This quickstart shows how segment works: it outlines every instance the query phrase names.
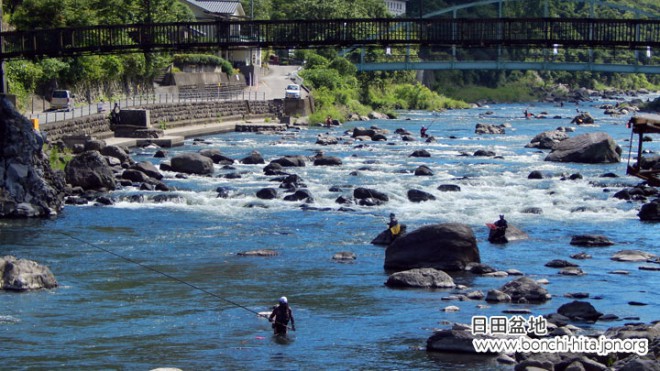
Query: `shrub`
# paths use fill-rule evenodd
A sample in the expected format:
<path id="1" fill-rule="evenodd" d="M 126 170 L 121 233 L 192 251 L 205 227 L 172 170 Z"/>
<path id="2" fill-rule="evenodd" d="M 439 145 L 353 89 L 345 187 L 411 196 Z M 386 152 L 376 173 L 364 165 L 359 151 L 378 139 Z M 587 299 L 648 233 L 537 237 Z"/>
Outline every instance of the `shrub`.
<path id="1" fill-rule="evenodd" d="M 227 74 L 233 74 L 233 67 L 231 63 L 219 57 L 214 55 L 200 54 L 178 54 L 173 56 L 173 61 L 174 65 L 180 68 L 184 65 L 201 65 L 221 67 L 222 71 Z"/>

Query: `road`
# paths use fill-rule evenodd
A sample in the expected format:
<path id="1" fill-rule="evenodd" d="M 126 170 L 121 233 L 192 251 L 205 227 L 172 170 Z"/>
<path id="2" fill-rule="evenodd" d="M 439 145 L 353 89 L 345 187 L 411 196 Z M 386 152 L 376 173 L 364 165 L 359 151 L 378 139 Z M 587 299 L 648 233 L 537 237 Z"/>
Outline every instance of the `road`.
<path id="1" fill-rule="evenodd" d="M 284 98 L 286 86 L 291 83 L 300 83 L 301 81 L 297 74 L 301 66 L 291 66 L 271 65 L 262 67 L 257 86 L 245 88 L 244 93 L 248 95 L 251 94 L 257 99 L 271 100 Z M 99 113 L 97 103 L 92 105 L 80 106 L 71 111 L 61 110 L 56 111 L 36 112 L 26 115 L 29 118 L 35 118 L 39 119 L 41 125 L 45 125 L 49 123 Z M 136 105 L 141 105 L 149 102 L 143 101 L 141 97 L 137 97 L 133 100 L 127 99 L 120 101 L 120 107 L 130 107 Z M 112 108 L 110 102 L 103 102 L 102 107 L 104 113 L 108 114 Z M 303 89 L 301 91 L 301 98 L 306 99 L 309 93 Z M 158 97 L 160 104 L 168 98 Z M 234 99 L 240 99 L 240 94 L 233 98 Z"/>
<path id="2" fill-rule="evenodd" d="M 279 99 L 283 99 L 284 97 L 286 86 L 291 83 L 300 83 L 300 78 L 296 75 L 301 66 L 277 65 L 270 65 L 267 67 L 262 67 L 262 73 L 259 78 L 258 86 L 254 89 L 260 93 L 265 93 L 265 100 Z M 303 88 L 301 94 L 301 98 L 306 98 L 308 93 Z"/>

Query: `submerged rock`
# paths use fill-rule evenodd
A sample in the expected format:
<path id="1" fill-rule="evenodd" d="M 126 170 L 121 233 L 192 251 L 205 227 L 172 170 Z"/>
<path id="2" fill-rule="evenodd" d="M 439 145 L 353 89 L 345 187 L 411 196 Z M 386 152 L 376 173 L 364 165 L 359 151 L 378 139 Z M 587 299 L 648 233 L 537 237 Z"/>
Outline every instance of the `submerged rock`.
<path id="1" fill-rule="evenodd" d="M 610 246 L 614 244 L 613 242 L 609 240 L 606 236 L 598 235 L 580 235 L 576 236 L 573 236 L 570 242 L 571 245 L 592 247 L 597 246 Z"/>
<path id="2" fill-rule="evenodd" d="M 614 254 L 611 259 L 615 261 L 630 262 L 643 262 L 656 257 L 654 254 L 646 252 L 639 250 L 621 250 Z"/>

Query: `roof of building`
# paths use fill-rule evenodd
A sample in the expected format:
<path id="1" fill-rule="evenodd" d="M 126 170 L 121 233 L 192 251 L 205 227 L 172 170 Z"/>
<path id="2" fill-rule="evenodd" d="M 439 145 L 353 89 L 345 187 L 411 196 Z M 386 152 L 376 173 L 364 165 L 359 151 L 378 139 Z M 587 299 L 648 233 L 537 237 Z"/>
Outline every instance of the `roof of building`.
<path id="1" fill-rule="evenodd" d="M 233 15 L 237 12 L 237 9 L 241 6 L 239 1 L 230 1 L 208 0 L 182 0 L 185 2 L 198 7 L 210 13 L 220 14 Z"/>

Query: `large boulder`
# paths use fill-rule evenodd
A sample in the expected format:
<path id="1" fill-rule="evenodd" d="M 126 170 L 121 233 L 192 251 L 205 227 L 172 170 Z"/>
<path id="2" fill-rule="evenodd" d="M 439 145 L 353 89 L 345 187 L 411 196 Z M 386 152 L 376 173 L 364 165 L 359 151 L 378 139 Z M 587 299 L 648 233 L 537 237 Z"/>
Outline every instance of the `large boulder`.
<path id="1" fill-rule="evenodd" d="M 551 299 L 551 296 L 545 288 L 531 278 L 525 277 L 521 277 L 513 281 L 507 283 L 500 288 L 501 291 L 511 297 L 512 302 L 517 303 L 541 303 Z"/>
<path id="2" fill-rule="evenodd" d="M 505 134 L 505 128 L 503 125 L 499 125 L 485 124 L 478 123 L 475 128 L 475 133 L 478 134 Z"/>
<path id="3" fill-rule="evenodd" d="M 411 287 L 434 288 L 453 288 L 456 286 L 451 276 L 442 271 L 431 268 L 421 268 L 398 272 L 397 272 L 389 276 L 385 284 L 387 287 Z"/>
<path id="4" fill-rule="evenodd" d="M 573 320 L 584 321 L 590 321 L 594 322 L 598 320 L 604 314 L 597 311 L 590 302 L 578 301 L 577 300 L 572 302 L 564 304 L 558 308 L 557 312 L 562 315 L 567 317 Z"/>
<path id="5" fill-rule="evenodd" d="M 61 211 L 64 205 L 64 196 L 65 182 L 62 173 L 52 170 L 46 157 L 42 152 L 43 138 L 33 130 L 32 124 L 23 116 L 14 109 L 13 105 L 5 99 L 0 98 L 0 139 L 0 218 L 19 217 L 41 217 L 55 215 Z"/>
<path id="6" fill-rule="evenodd" d="M 150 177 L 158 180 L 162 180 L 163 176 L 153 163 L 146 161 L 142 161 L 131 166 L 131 169 L 137 170 L 145 174 Z"/>
<path id="7" fill-rule="evenodd" d="M 417 268 L 432 268 L 450 271 L 463 270 L 468 263 L 475 262 L 480 263 L 480 255 L 473 231 L 469 226 L 457 223 L 445 223 L 425 226 L 397 238 L 387 247 L 384 268 L 388 270 L 405 270 Z"/>
<path id="8" fill-rule="evenodd" d="M 250 155 L 240 160 L 240 163 L 244 164 L 248 164 L 252 165 L 257 164 L 262 164 L 266 163 L 262 155 L 257 151 L 252 151 Z"/>
<path id="9" fill-rule="evenodd" d="M 610 135 L 602 132 L 597 133 L 588 133 L 564 140 L 554 146 L 553 150 L 546 156 L 545 161 L 564 162 L 591 163 L 619 163 L 622 151 Z"/>
<path id="10" fill-rule="evenodd" d="M 333 156 L 321 156 L 315 158 L 313 164 L 316 166 L 335 166 L 342 165 L 342 161 L 340 158 Z"/>
<path id="11" fill-rule="evenodd" d="M 371 241 L 371 244 L 378 245 L 388 245 L 392 243 L 394 239 L 402 236 L 407 232 L 407 226 L 404 224 L 400 224 L 400 232 L 398 236 L 393 239 L 389 228 L 384 230 L 377 236 Z"/>
<path id="12" fill-rule="evenodd" d="M 413 189 L 412 189 L 407 192 L 407 196 L 410 201 L 413 202 L 419 203 L 420 202 L 436 200 L 435 196 L 427 192 L 419 190 Z"/>
<path id="13" fill-rule="evenodd" d="M 639 219 L 645 221 L 660 221 L 660 198 L 652 201 L 646 204 L 642 205 L 642 206 L 638 215 Z"/>
<path id="14" fill-rule="evenodd" d="M 15 291 L 22 291 L 40 289 L 50 289 L 58 286 L 56 279 L 48 267 L 39 264 L 33 261 L 24 259 L 17 259 L 12 256 L 5 256 L 0 258 L 0 289 Z"/>
<path id="15" fill-rule="evenodd" d="M 454 324 L 451 329 L 443 329 L 435 331 L 433 335 L 427 339 L 426 350 L 436 352 L 444 352 L 454 354 L 458 353 L 477 354 L 483 355 L 485 353 L 478 353 L 473 344 L 473 339 L 493 339 L 494 337 L 475 333 L 470 326 L 459 324 Z"/>
<path id="16" fill-rule="evenodd" d="M 177 172 L 191 174 L 205 175 L 213 173 L 213 160 L 210 158 L 197 153 L 183 153 L 173 157 L 171 160 L 171 164 L 172 170 Z"/>
<path id="17" fill-rule="evenodd" d="M 493 229 L 489 229 L 489 235 L 488 240 L 492 243 L 503 243 L 520 240 L 524 240 L 529 239 L 529 235 L 523 231 L 513 225 L 509 224 L 505 232 L 504 239 Z"/>
<path id="18" fill-rule="evenodd" d="M 304 167 L 305 165 L 305 157 L 301 156 L 285 156 L 271 161 L 271 163 L 277 163 L 284 167 Z"/>
<path id="19" fill-rule="evenodd" d="M 566 132 L 557 130 L 543 132 L 537 135 L 524 147 L 528 148 L 551 149 L 560 142 L 569 138 L 568 134 Z"/>
<path id="20" fill-rule="evenodd" d="M 129 152 L 126 148 L 119 146 L 114 145 L 110 145 L 101 148 L 100 153 L 105 156 L 112 157 L 118 159 L 122 163 L 132 163 L 132 160 L 130 156 Z"/>
<path id="21" fill-rule="evenodd" d="M 377 132 L 375 129 L 371 128 L 367 129 L 362 127 L 355 127 L 352 131 L 352 136 L 353 138 L 362 137 L 367 137 L 372 138 Z"/>
<path id="22" fill-rule="evenodd" d="M 199 154 L 206 157 L 209 157 L 214 163 L 219 164 L 232 164 L 234 161 L 234 159 L 228 157 L 221 154 L 220 150 L 216 149 L 203 149 L 199 151 Z"/>
<path id="23" fill-rule="evenodd" d="M 373 199 L 385 202 L 389 201 L 389 196 L 382 192 L 372 189 L 359 187 L 355 189 L 354 188 L 353 197 L 360 200 L 367 199 Z"/>
<path id="24" fill-rule="evenodd" d="M 105 157 L 96 151 L 87 151 L 78 155 L 69 161 L 65 168 L 66 179 L 67 183 L 74 187 L 80 187 L 85 190 L 98 190 L 100 189 L 113 190 L 117 187 L 113 171 Z"/>

